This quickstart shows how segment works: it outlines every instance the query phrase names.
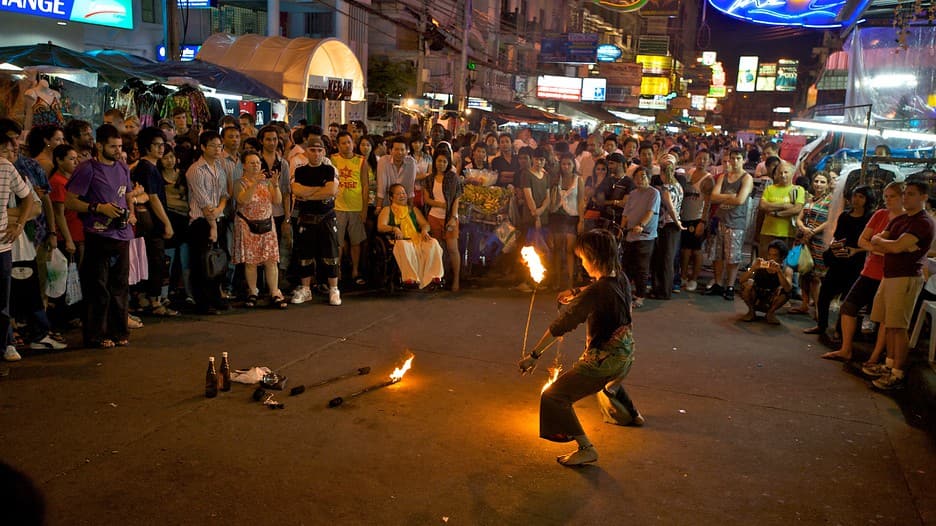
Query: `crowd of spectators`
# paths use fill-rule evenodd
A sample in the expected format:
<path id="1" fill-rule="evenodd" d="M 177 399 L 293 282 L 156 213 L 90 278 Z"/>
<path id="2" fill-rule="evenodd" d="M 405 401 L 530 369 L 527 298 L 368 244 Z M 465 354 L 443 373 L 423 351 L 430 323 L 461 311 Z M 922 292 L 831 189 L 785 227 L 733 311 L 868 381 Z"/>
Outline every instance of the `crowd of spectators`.
<path id="1" fill-rule="evenodd" d="M 256 129 L 252 115 L 226 116 L 216 129 L 200 130 L 181 109 L 154 127 L 140 128 L 138 120 L 112 109 L 99 127 L 75 119 L 64 128 L 43 126 L 24 132 L 14 120 L 0 119 L 0 191 L 9 203 L 1 218 L 0 296 L 8 297 L 16 331 L 7 330 L 6 360 L 18 359 L 17 344 L 39 349 L 63 349 L 65 329 L 81 325 L 85 347 L 127 346 L 130 329 L 143 326 L 136 314 L 176 317 L 182 309 L 212 315 L 232 306 L 285 308 L 321 297 L 332 306 L 342 305 L 340 288 L 369 288 L 369 246 L 383 235 L 404 288 L 459 291 L 466 243 L 461 217 L 465 170 L 489 170 L 512 201 L 507 217 L 521 245 L 534 245 L 548 264 L 547 281 L 536 286 L 563 290 L 583 281 L 571 254 L 576 235 L 593 228 L 608 228 L 622 244 L 623 266 L 633 285 L 635 308 L 650 300 L 670 300 L 674 293 L 695 292 L 734 301 L 736 289 L 749 310 L 741 319 L 779 324 L 778 312 L 796 298 L 801 302 L 785 313 L 813 315 L 818 324 L 805 330 L 838 349 L 824 358 L 851 360 L 857 318 L 871 305 L 870 319 L 883 324 L 876 355 L 886 353 L 886 362 L 863 364 L 882 389 L 901 386 L 906 358 L 906 331 L 923 279 L 923 265 L 933 237 L 933 223 L 924 209 L 930 192 L 926 180 L 909 180 L 905 186 L 877 170 L 864 184 L 852 174 L 838 184 L 836 172 L 807 170 L 779 158 L 775 143 L 759 140 L 744 146 L 731 136 L 604 134 L 534 137 L 529 128 L 510 133 L 463 134 L 454 138 L 439 124 L 401 134 L 372 135 L 361 121 L 290 127 L 278 121 Z M 56 247 L 78 266 L 84 301 L 77 306 L 45 295 L 46 263 Z M 480 279 L 510 279 L 518 291 L 529 291 L 533 285 L 514 251 L 502 254 Z M 837 183 L 846 206 L 838 217 L 830 217 Z M 830 325 L 831 305 L 841 297 L 841 317 Z M 704 288 L 699 282 L 703 267 L 711 264 L 713 276 Z"/>

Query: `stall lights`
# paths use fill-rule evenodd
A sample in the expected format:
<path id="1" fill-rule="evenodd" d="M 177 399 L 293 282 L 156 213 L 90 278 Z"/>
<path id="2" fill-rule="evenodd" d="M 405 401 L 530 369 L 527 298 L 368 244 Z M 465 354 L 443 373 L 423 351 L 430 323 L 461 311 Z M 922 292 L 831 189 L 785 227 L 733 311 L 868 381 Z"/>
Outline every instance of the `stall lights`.
<path id="1" fill-rule="evenodd" d="M 936 142 L 936 134 L 919 132 L 892 130 L 883 130 L 882 135 L 883 139 L 900 139 L 921 141 L 932 142 Z"/>
<path id="2" fill-rule="evenodd" d="M 874 89 L 913 88 L 917 86 L 918 81 L 914 74 L 883 74 L 872 77 L 868 80 L 868 86 Z"/>
<path id="3" fill-rule="evenodd" d="M 791 127 L 813 130 L 828 131 L 853 134 L 864 135 L 875 137 L 881 136 L 881 131 L 877 129 L 869 129 L 865 127 L 814 121 L 809 121 L 795 120 L 790 123 Z"/>

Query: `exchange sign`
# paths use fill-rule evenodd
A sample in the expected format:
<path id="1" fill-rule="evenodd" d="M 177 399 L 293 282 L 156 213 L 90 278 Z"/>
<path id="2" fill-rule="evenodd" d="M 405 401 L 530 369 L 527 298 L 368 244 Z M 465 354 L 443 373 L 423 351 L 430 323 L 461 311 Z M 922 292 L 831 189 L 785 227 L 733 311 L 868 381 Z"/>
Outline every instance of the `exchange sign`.
<path id="1" fill-rule="evenodd" d="M 124 29 L 133 29 L 133 0 L 0 0 L 0 11 L 3 11 L 68 21 L 99 25 Z"/>

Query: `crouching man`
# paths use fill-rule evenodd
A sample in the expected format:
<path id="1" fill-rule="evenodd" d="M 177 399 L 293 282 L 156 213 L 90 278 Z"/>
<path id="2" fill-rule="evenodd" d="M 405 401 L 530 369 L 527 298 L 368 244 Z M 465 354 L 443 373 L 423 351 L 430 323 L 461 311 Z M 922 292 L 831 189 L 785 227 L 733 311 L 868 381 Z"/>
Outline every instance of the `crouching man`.
<path id="1" fill-rule="evenodd" d="M 781 240 L 774 240 L 769 244 L 767 252 L 767 259 L 758 258 L 748 270 L 741 276 L 740 281 L 742 285 L 742 297 L 748 308 L 748 312 L 741 320 L 750 322 L 757 319 L 756 311 L 766 312 L 765 322 L 776 325 L 780 323 L 776 316 L 776 311 L 788 302 L 792 286 L 792 269 L 782 264 L 788 252 L 786 245 Z"/>

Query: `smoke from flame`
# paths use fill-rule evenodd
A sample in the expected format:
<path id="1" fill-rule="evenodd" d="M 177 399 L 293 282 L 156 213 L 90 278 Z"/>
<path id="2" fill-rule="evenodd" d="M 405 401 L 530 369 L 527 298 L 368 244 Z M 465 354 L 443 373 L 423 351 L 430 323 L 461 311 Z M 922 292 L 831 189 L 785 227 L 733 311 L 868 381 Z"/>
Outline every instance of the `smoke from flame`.
<path id="1" fill-rule="evenodd" d="M 557 364 L 554 366 L 549 368 L 549 372 L 550 376 L 546 383 L 542 386 L 541 392 L 542 394 L 546 390 L 556 381 L 562 370 L 562 364 Z"/>
<path id="2" fill-rule="evenodd" d="M 406 373 L 411 367 L 414 356 L 411 355 L 404 363 L 401 367 L 396 368 L 390 375 L 390 379 L 395 382 L 400 381 Z"/>
<path id="3" fill-rule="evenodd" d="M 529 268 L 531 277 L 537 284 L 543 280 L 546 270 L 541 261 L 533 246 L 527 246 L 522 248 L 521 255 L 524 262 Z"/>

